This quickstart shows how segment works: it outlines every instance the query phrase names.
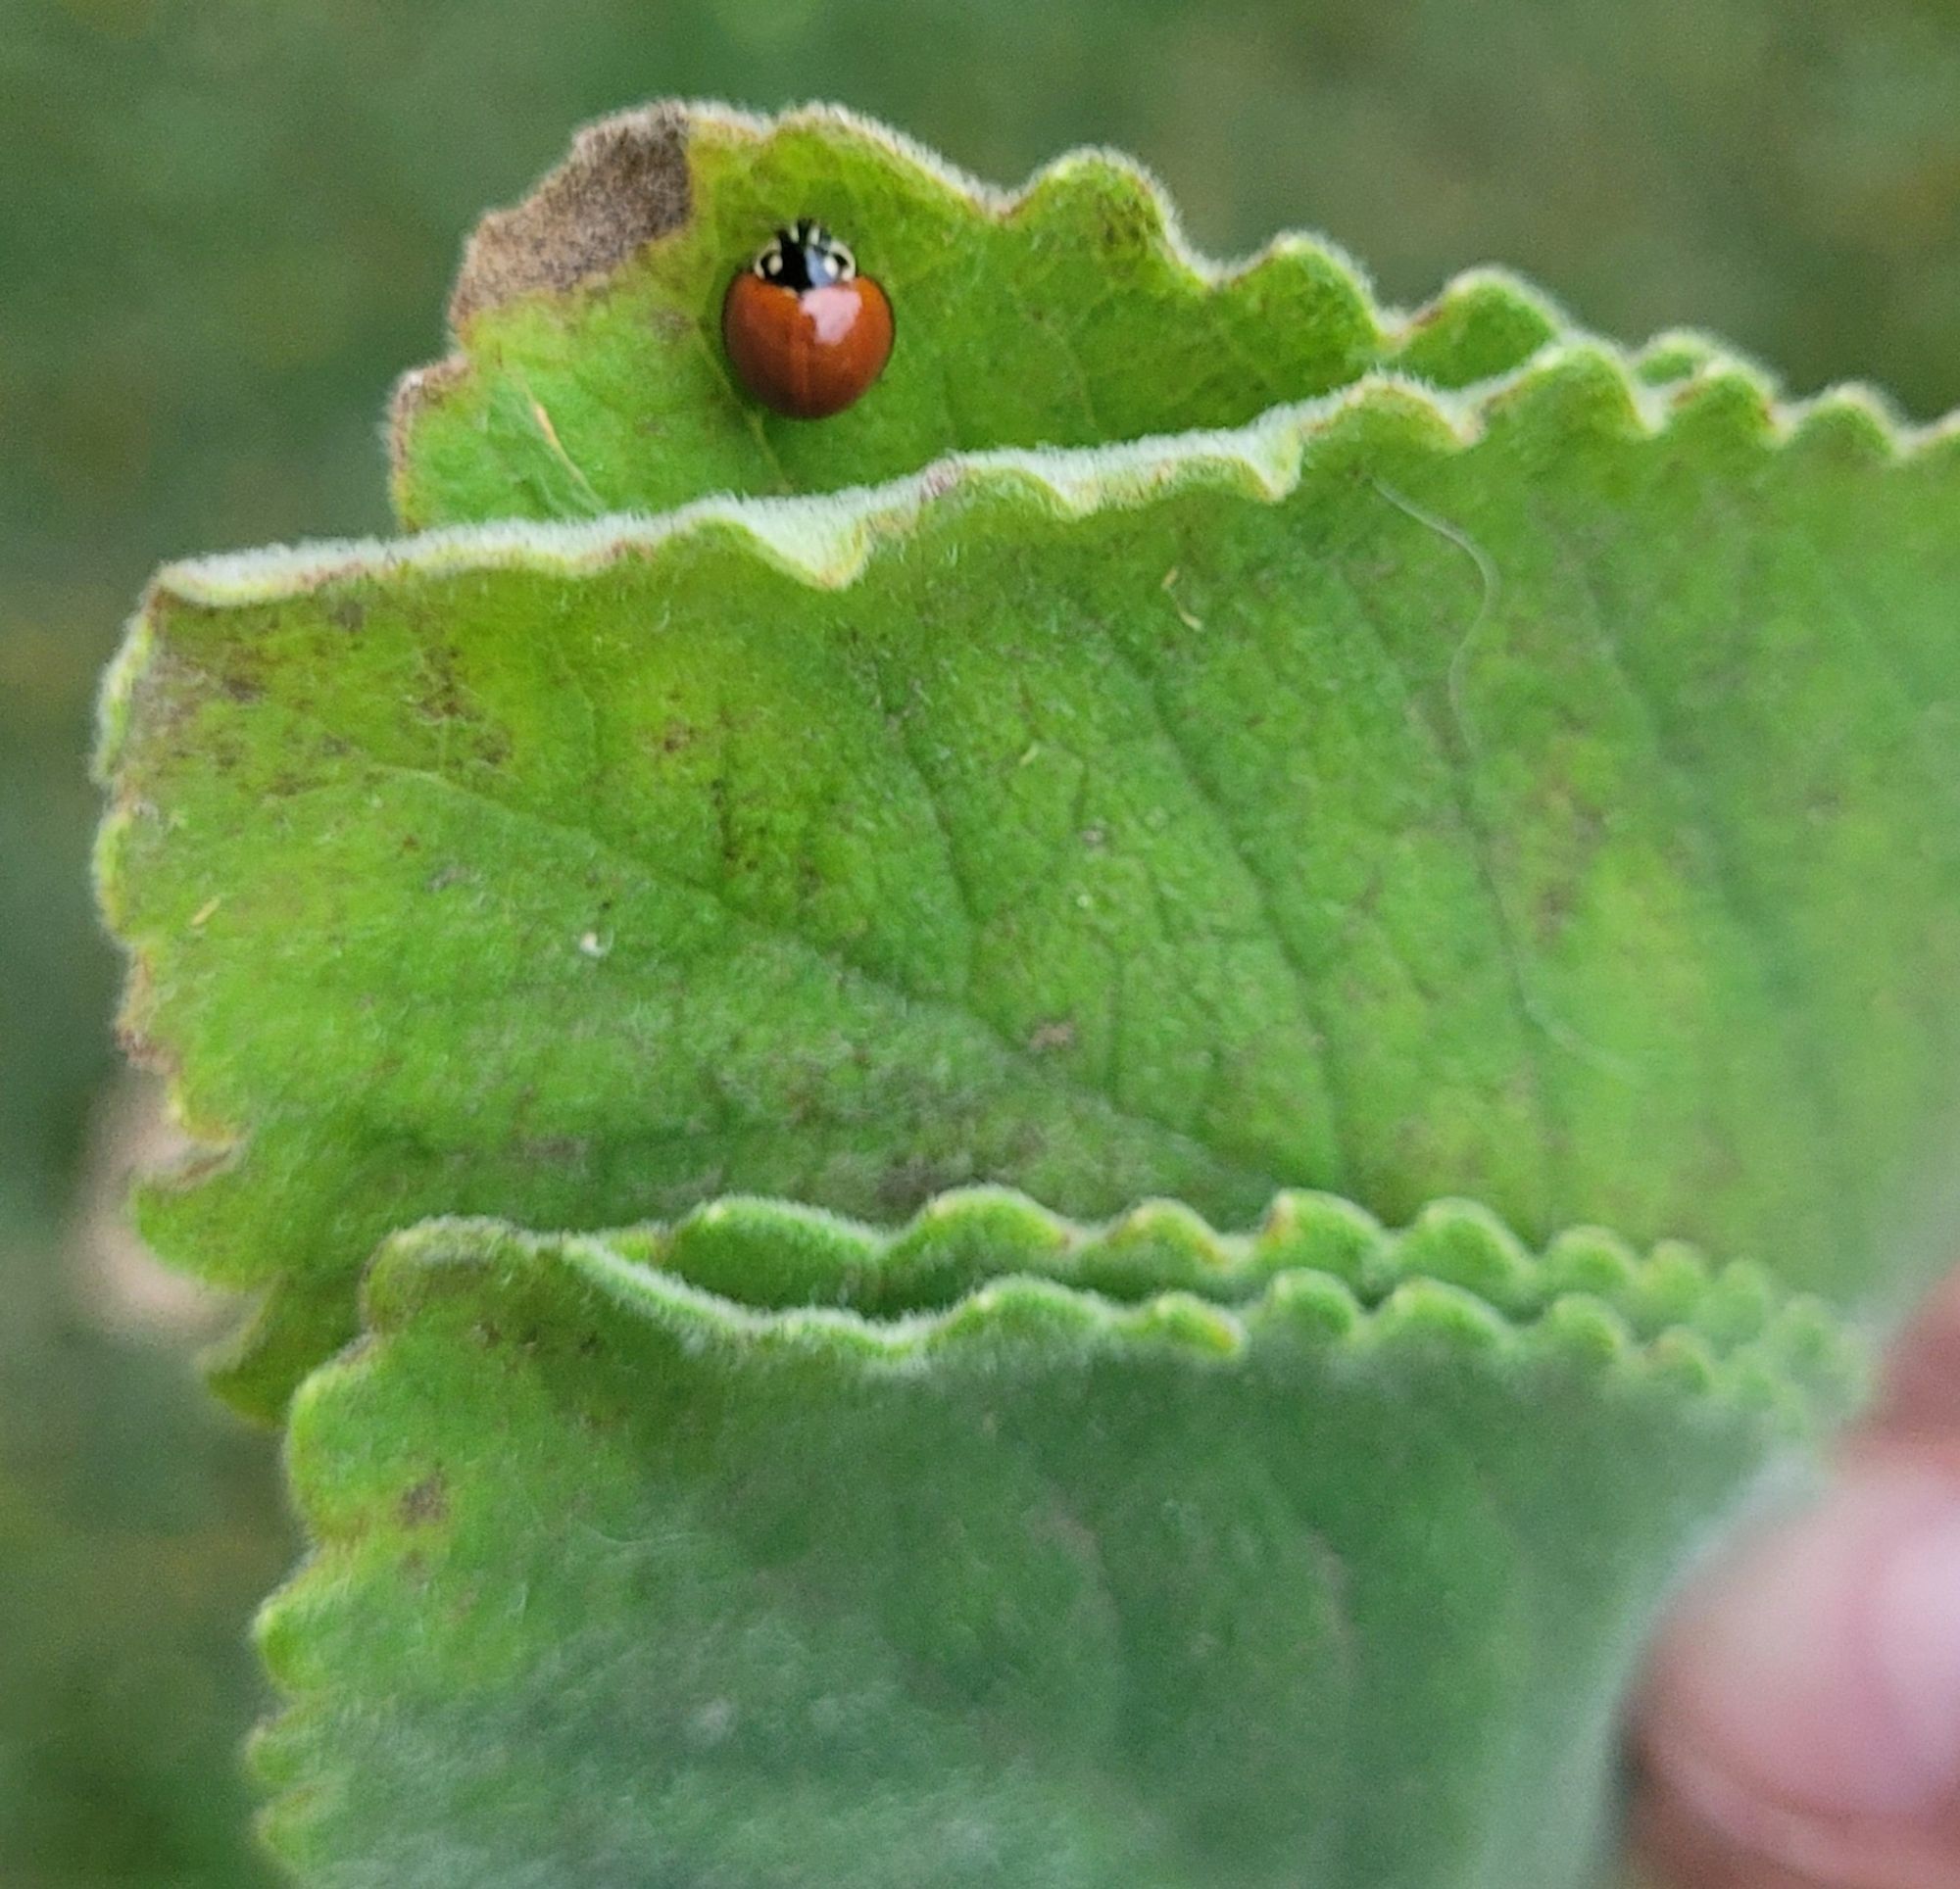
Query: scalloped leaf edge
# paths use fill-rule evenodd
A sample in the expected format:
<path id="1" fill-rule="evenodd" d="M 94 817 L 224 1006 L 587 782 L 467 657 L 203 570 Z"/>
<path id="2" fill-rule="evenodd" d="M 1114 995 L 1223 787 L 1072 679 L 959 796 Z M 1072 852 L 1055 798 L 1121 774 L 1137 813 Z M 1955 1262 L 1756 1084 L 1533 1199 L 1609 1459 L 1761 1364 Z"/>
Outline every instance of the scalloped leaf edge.
<path id="1" fill-rule="evenodd" d="M 1864 1342 L 1814 1294 L 1782 1294 L 1763 1269 L 1743 1261 L 1713 1269 L 1693 1248 L 1668 1241 L 1642 1255 L 1603 1228 L 1571 1228 L 1535 1254 L 1481 1204 L 1450 1198 L 1432 1203 L 1398 1232 L 1332 1194 L 1283 1191 L 1251 1232 L 1222 1235 L 1181 1202 L 1154 1199 L 1100 1226 L 1071 1223 L 1011 1188 L 975 1187 L 935 1197 L 904 1229 L 882 1230 L 800 1203 L 739 1195 L 705 1204 L 676 1223 L 597 1234 L 534 1234 L 494 1219 L 436 1219 L 389 1236 L 374 1256 L 363 1293 L 367 1331 L 378 1337 L 404 1326 L 427 1296 L 449 1291 L 460 1271 L 564 1264 L 622 1307 L 665 1322 L 694 1344 L 827 1351 L 868 1368 L 912 1368 L 963 1347 L 1168 1345 L 1226 1360 L 1268 1338 L 1304 1337 L 1362 1346 L 1448 1344 L 1640 1373 L 1762 1413 L 1789 1431 L 1806 1434 L 1855 1406 L 1867 1379 Z M 760 1272 L 770 1256 L 789 1262 L 771 1283 Z"/>
<path id="2" fill-rule="evenodd" d="M 634 1235 L 536 1235 L 491 1220 L 430 1220 L 383 1241 L 366 1280 L 364 1335 L 306 1379 L 291 1408 L 287 1473 L 310 1541 L 303 1563 L 261 1609 L 253 1630 L 280 1703 L 250 1740 L 249 1765 L 270 1796 L 259 1815 L 262 1835 L 284 1854 L 301 1836 L 319 1790 L 333 1788 L 308 1755 L 314 1717 L 336 1681 L 313 1640 L 321 1619 L 345 1608 L 367 1570 L 397 1566 L 419 1581 L 430 1528 L 450 1517 L 446 1471 L 411 1449 L 379 1453 L 335 1432 L 410 1331 L 434 1314 L 450 1340 L 576 1364 L 612 1329 L 634 1323 L 734 1370 L 813 1369 L 863 1391 L 929 1374 L 987 1380 L 989 1397 L 1010 1396 L 1022 1376 L 1169 1361 L 1196 1373 L 1255 1371 L 1284 1384 L 1291 1374 L 1468 1372 L 1511 1382 L 1527 1410 L 1540 1385 L 1585 1382 L 1596 1396 L 1666 1402 L 1695 1430 L 1710 1423 L 1741 1425 L 1787 1470 L 1860 1393 L 1866 1359 L 1856 1336 L 1818 1301 L 1787 1298 L 1733 1343 L 1694 1326 L 1696 1311 L 1731 1294 L 1738 1268 L 1712 1273 L 1677 1248 L 1639 1259 L 1610 1235 L 1579 1229 L 1532 1256 L 1480 1205 L 1435 1201 L 1398 1235 L 1335 1196 L 1281 1193 L 1252 1232 L 1224 1235 L 1176 1202 L 1150 1201 L 1100 1227 L 1070 1224 L 1006 1188 L 941 1195 L 899 1232 L 882 1232 L 788 1201 L 733 1198 Z M 910 1245 L 1018 1235 L 1081 1257 L 1140 1240 L 1202 1265 L 1272 1264 L 1255 1296 L 1231 1305 L 1176 1285 L 1128 1302 L 1025 1271 L 987 1280 L 946 1305 L 880 1320 L 835 1305 L 761 1309 L 622 1251 L 621 1241 L 724 1232 L 739 1221 L 751 1237 L 809 1238 L 887 1262 Z M 1628 1286 L 1670 1271 L 1684 1319 L 1642 1334 L 1626 1315 Z M 1384 1261 L 1365 1287 L 1329 1267 L 1280 1263 L 1325 1235 Z M 1499 1270 L 1537 1278 L 1545 1294 L 1535 1316 L 1511 1317 L 1477 1289 L 1496 1253 Z"/>
<path id="3" fill-rule="evenodd" d="M 1072 520 L 1105 509 L 1139 509 L 1194 487 L 1230 491 L 1257 503 L 1279 504 L 1298 487 L 1313 448 L 1339 451 L 1344 436 L 1384 418 L 1398 419 L 1440 452 L 1469 451 L 1500 425 L 1569 434 L 1592 426 L 1656 442 L 1676 434 L 1724 432 L 1740 444 L 1865 459 L 1879 465 L 1923 461 L 1949 451 L 1960 467 L 1960 410 L 1925 425 L 1906 420 L 1879 389 L 1852 381 L 1789 402 L 1758 367 L 1686 331 L 1655 355 L 1590 339 L 1549 346 L 1517 370 L 1460 391 L 1441 390 L 1397 372 L 1375 372 L 1328 395 L 1271 408 L 1244 427 L 1151 436 L 1093 448 L 1009 448 L 949 455 L 896 481 L 794 498 L 710 496 L 662 513 L 623 512 L 589 520 L 446 526 L 402 538 L 331 540 L 171 562 L 158 571 L 105 686 L 100 777 L 114 769 L 119 716 L 145 647 L 147 622 L 166 599 L 208 609 L 252 605 L 365 576 L 450 574 L 511 567 L 586 575 L 627 556 L 646 556 L 691 536 L 728 528 L 744 535 L 760 559 L 813 589 L 843 589 L 858 579 L 882 542 L 909 535 L 940 505 L 1016 487 L 1050 517 Z"/>
<path id="4" fill-rule="evenodd" d="M 1085 168 L 1097 167 L 1125 180 L 1149 213 L 1156 245 L 1189 286 L 1206 295 L 1225 291 L 1277 261 L 1301 257 L 1320 265 L 1348 291 L 1382 357 L 1414 368 L 1481 322 L 1495 319 L 1545 342 L 1584 334 L 1552 297 L 1518 274 L 1495 266 L 1474 266 L 1452 275 L 1426 303 L 1406 310 L 1379 299 L 1366 266 L 1331 239 L 1302 231 L 1281 231 L 1242 257 L 1213 260 L 1189 240 L 1173 198 L 1155 173 L 1129 154 L 1101 144 L 1076 147 L 1047 161 L 1014 189 L 993 185 L 900 131 L 840 104 L 811 101 L 769 116 L 711 99 L 668 99 L 609 115 L 578 128 L 566 155 L 513 203 L 486 213 L 468 238 L 446 311 L 454 349 L 440 360 L 404 371 L 390 393 L 386 433 L 399 495 L 407 436 L 420 411 L 470 371 L 467 327 L 482 314 L 526 298 L 598 293 L 646 247 L 685 226 L 694 212 L 688 147 L 694 133 L 755 143 L 821 128 L 869 145 L 917 173 L 975 217 L 1006 222 Z"/>

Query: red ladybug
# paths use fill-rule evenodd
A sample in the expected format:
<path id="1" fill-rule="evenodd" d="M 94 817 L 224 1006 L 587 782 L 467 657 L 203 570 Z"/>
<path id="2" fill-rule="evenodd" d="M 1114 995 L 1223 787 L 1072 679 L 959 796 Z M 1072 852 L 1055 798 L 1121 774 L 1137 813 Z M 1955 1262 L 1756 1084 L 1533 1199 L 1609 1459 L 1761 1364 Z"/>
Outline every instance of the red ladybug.
<path id="1" fill-rule="evenodd" d="M 825 418 L 855 404 L 881 374 L 894 343 L 894 321 L 889 300 L 876 280 L 858 275 L 852 252 L 816 221 L 806 218 L 778 232 L 727 288 L 721 312 L 724 347 L 744 386 L 760 402 L 784 416 L 802 419 Z"/>

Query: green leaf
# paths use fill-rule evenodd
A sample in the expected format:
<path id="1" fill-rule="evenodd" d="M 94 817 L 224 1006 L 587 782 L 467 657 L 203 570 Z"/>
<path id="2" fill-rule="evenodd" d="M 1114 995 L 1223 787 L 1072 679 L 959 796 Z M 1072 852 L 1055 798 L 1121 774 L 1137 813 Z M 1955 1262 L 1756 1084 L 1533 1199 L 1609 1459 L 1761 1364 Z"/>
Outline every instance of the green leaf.
<path id="1" fill-rule="evenodd" d="M 395 507 L 408 527 L 509 518 L 584 518 L 618 509 L 663 509 L 709 493 L 820 492 L 911 473 L 945 452 L 1009 446 L 1075 446 L 1249 421 L 1272 404 L 1316 396 L 1387 367 L 1456 386 L 1514 367 L 1564 325 L 1541 296 L 1497 270 L 1469 272 L 1414 316 L 1378 310 L 1352 265 L 1318 240 L 1289 235 L 1228 271 L 1192 255 L 1154 184 L 1127 159 L 1092 150 L 1059 160 L 1012 198 L 962 175 L 884 128 L 829 107 L 763 121 L 723 108 L 663 105 L 589 126 L 566 163 L 519 206 L 487 218 L 470 245 L 451 308 L 460 355 L 401 383 L 393 418 Z M 808 214 L 845 233 L 897 307 L 899 345 L 883 381 L 855 409 L 815 426 L 763 413 L 731 381 L 719 336 L 725 286 L 778 225 Z"/>
<path id="2" fill-rule="evenodd" d="M 291 1708 L 264 1745 L 276 1845 L 313 1881 L 1128 1884 L 1576 1884 L 1607 1828 L 1615 1710 L 1656 1608 L 1687 1561 L 1847 1405 L 1853 1381 L 1831 1311 L 1881 1309 L 1948 1246 L 1960 1128 L 1959 434 L 1909 432 L 1856 392 L 1794 409 L 1704 336 L 1669 334 L 1634 356 L 1584 339 L 1508 277 L 1470 275 L 1414 318 L 1381 313 L 1339 258 L 1295 238 L 1233 272 L 1192 259 L 1149 181 L 1101 153 L 1065 160 L 1007 202 L 848 116 L 662 108 L 589 132 L 566 169 L 477 235 L 457 297 L 458 357 L 406 382 L 395 411 L 396 503 L 421 537 L 207 560 L 160 576 L 105 696 L 103 904 L 132 952 L 129 1040 L 169 1066 L 201 1161 L 143 1209 L 167 1253 L 261 1300 L 222 1387 L 269 1412 L 303 1379 L 291 1462 L 319 1549 L 265 1628 Z M 900 309 L 894 367 L 857 409 L 818 428 L 760 419 L 726 380 L 714 335 L 721 288 L 772 223 L 812 213 L 840 225 Z M 1711 1274 L 1676 1237 L 1757 1261 Z"/>
<path id="3" fill-rule="evenodd" d="M 145 1225 L 180 1263 L 270 1295 L 227 1387 L 264 1408 L 352 1331 L 355 1270 L 387 1230 L 454 1210 L 568 1228 L 666 1217 L 730 1188 L 783 1195 L 889 1222 L 942 1187 L 994 1180 L 1091 1217 L 1157 1193 L 1242 1226 L 1278 1186 L 1339 1189 L 1394 1221 L 1442 1191 L 1481 1197 L 1533 1240 L 1580 1219 L 1761 1259 L 1786 1281 L 1862 1302 L 1941 1253 L 1960 1077 L 1960 780 L 1955 779 L 1960 460 L 1953 437 L 1901 438 L 1853 395 L 1791 413 L 1722 360 L 1649 390 L 1608 350 L 1573 346 L 1466 401 L 1375 379 L 1242 431 L 1078 455 L 999 455 L 826 501 L 706 504 L 662 520 L 501 530 L 183 565 L 163 575 L 109 693 L 105 754 L 118 799 L 102 851 L 106 906 L 137 956 L 127 1026 L 174 1064 L 190 1123 L 220 1151 L 198 1186 L 151 1195 Z"/>
<path id="4" fill-rule="evenodd" d="M 896 1239 L 785 1205 L 738 1200 L 614 1238 L 530 1237 L 490 1222 L 440 1222 L 390 1241 L 368 1286 L 372 1339 L 312 1380 L 295 1409 L 290 1459 L 317 1554 L 264 1617 L 261 1642 L 291 1705 L 259 1745 L 273 1847 L 318 1885 L 725 1882 L 755 1889 L 1095 1886 L 1576 1884 L 1594 1861 L 1609 1816 L 1617 1700 L 1674 1569 L 1847 1394 L 1846 1359 L 1820 1306 L 1774 1302 L 1759 1275 L 1709 1275 L 1679 1249 L 1642 1261 L 1596 1234 L 1530 1258 L 1481 1210 L 1442 1205 L 1397 1238 L 1337 1200 L 1285 1196 L 1250 1239 L 1222 1240 L 1182 1210 L 1155 1206 L 1101 1232 L 1066 1227 L 1021 1198 L 993 1193 L 940 1200 Z M 761 1284 L 740 1304 L 713 1287 Z"/>

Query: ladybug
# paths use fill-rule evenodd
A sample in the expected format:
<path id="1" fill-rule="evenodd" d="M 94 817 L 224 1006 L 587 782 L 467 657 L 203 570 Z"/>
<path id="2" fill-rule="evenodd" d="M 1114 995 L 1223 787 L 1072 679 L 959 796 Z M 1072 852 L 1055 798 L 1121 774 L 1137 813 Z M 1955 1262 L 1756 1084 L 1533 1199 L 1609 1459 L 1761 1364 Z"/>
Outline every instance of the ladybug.
<path id="1" fill-rule="evenodd" d="M 813 219 L 803 218 L 778 232 L 727 288 L 722 307 L 722 336 L 727 355 L 745 388 L 765 406 L 790 418 L 816 419 L 840 412 L 861 397 L 883 371 L 894 342 L 894 323 L 890 301 L 875 279 L 859 275 L 851 250 Z"/>

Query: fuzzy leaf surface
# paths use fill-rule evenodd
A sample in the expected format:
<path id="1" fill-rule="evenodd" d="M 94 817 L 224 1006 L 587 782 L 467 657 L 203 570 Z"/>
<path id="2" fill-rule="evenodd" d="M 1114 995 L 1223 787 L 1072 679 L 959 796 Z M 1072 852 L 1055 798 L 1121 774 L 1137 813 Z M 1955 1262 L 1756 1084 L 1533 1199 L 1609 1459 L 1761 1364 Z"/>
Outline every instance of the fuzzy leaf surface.
<path id="1" fill-rule="evenodd" d="M 890 1223 L 945 1186 L 1001 1181 L 1091 1217 L 1159 1193 L 1242 1226 L 1278 1186 L 1329 1187 L 1393 1220 L 1442 1191 L 1481 1197 L 1533 1240 L 1579 1220 L 1762 1260 L 1787 1281 L 1862 1301 L 1938 1251 L 1960 1084 L 1960 453 L 1950 436 L 1902 444 L 1848 398 L 1792 420 L 1719 362 L 1660 393 L 1581 346 L 1466 404 L 1374 381 L 1241 432 L 1072 456 L 996 456 L 840 497 L 214 561 L 165 573 L 109 693 L 106 754 L 118 799 L 102 850 L 107 907 L 137 955 L 128 1025 L 175 1064 L 191 1125 L 224 1151 L 201 1183 L 150 1198 L 151 1236 L 210 1277 L 270 1292 L 238 1387 L 271 1403 L 353 1329 L 353 1275 L 380 1235 L 433 1212 L 482 1212 L 561 1228 L 667 1217 L 729 1189 L 783 1195 Z"/>
<path id="2" fill-rule="evenodd" d="M 312 1885 L 738 1882 L 759 1889 L 1278 1888 L 1309 1880 L 1332 1889 L 1577 1889 L 1610 1827 L 1616 1703 L 1671 1571 L 1842 1396 L 1841 1352 L 1820 1308 L 1777 1302 L 1759 1280 L 1581 1235 L 1532 1257 L 1479 1209 L 1444 1204 L 1395 1238 L 1341 1201 L 1286 1196 L 1250 1239 L 1221 1240 L 1185 1213 L 1152 1208 L 1106 1230 L 1078 1230 L 1001 1193 L 941 1199 L 896 1239 L 783 1204 L 735 1201 L 613 1238 L 531 1237 L 491 1222 L 441 1222 L 390 1241 L 368 1284 L 370 1342 L 311 1380 L 295 1410 L 291 1464 L 318 1552 L 264 1618 L 261 1641 L 290 1704 L 259 1747 L 274 1849 Z M 736 1303 L 707 1282 L 762 1277 L 766 1303 Z"/>

